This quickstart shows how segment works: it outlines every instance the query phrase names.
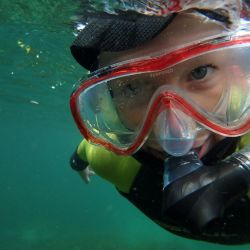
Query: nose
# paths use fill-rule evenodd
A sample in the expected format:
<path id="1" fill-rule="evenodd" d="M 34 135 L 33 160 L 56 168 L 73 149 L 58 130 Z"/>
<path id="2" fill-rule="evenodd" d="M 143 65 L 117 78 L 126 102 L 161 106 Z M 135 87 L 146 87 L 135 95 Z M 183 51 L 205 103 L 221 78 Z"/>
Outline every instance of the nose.
<path id="1" fill-rule="evenodd" d="M 188 153 L 192 147 L 195 140 L 196 135 L 197 131 L 197 126 L 195 121 L 189 116 L 179 109 L 172 105 L 168 105 L 168 106 L 164 108 L 158 116 L 155 122 L 153 130 L 159 144 L 160 144 L 164 151 L 174 156 L 179 156 L 184 155 Z"/>

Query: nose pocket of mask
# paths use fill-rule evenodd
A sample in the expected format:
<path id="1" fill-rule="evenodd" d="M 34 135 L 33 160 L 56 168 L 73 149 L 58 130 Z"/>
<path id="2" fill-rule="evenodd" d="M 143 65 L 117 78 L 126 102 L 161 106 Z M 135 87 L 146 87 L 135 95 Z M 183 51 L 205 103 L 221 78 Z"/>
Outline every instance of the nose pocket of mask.
<path id="1" fill-rule="evenodd" d="M 158 142 L 165 151 L 170 154 L 174 156 L 180 156 L 185 154 L 190 151 L 193 145 L 197 131 L 196 122 L 190 117 L 180 110 L 171 108 L 163 111 L 159 114 L 156 120 L 154 128 L 154 133 L 156 137 Z"/>

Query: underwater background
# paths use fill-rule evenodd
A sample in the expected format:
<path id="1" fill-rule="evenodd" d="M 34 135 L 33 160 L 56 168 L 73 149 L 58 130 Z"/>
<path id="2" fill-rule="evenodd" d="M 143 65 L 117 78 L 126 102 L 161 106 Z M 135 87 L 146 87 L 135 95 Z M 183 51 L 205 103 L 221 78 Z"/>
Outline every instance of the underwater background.
<path id="1" fill-rule="evenodd" d="M 0 0 L 0 77 L 0 195 L 1 199 L 0 208 L 0 250 L 46 250 L 111 250 L 115 249 L 124 250 L 161 250 L 165 249 L 198 250 L 249 249 L 249 245 L 230 247 L 185 239 L 167 232 L 156 225 L 118 194 L 113 186 L 96 176 L 92 177 L 90 185 L 85 185 L 78 175 L 69 167 L 69 159 L 76 146 L 81 141 L 81 136 L 72 119 L 69 107 L 69 97 L 74 88 L 74 84 L 86 73 L 73 59 L 70 54 L 69 47 L 74 37 L 72 27 L 72 21 L 77 10 L 81 7 L 79 1 L 26 0 L 16 1 Z"/>

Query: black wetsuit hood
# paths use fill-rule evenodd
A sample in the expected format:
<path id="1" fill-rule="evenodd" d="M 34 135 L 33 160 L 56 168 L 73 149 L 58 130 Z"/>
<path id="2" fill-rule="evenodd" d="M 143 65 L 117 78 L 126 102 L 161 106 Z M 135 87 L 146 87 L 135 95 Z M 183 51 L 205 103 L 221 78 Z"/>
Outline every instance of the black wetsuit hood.
<path id="1" fill-rule="evenodd" d="M 171 21 L 175 14 L 165 17 L 148 16 L 132 12 L 126 12 L 118 15 L 103 13 L 88 14 L 82 22 L 83 22 L 84 27 L 79 34 L 71 46 L 71 50 L 72 54 L 79 64 L 91 71 L 97 69 L 97 58 L 100 52 L 103 51 L 110 52 L 121 51 L 133 48 L 151 39 L 163 30 Z"/>

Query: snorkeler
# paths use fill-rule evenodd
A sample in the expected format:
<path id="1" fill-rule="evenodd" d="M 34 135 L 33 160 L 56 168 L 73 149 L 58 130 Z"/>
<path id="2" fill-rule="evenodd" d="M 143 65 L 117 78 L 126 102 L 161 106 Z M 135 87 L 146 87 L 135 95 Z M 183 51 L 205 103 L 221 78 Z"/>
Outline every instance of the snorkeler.
<path id="1" fill-rule="evenodd" d="M 87 181 L 92 171 L 114 184 L 120 193 L 151 219 L 164 228 L 171 232 L 184 237 L 226 244 L 237 244 L 250 242 L 250 201 L 248 195 L 250 188 L 250 139 L 248 133 L 250 129 L 250 23 L 241 17 L 242 1 L 214 1 L 214 7 L 207 8 L 205 1 L 201 1 L 204 5 L 198 4 L 189 9 L 186 5 L 164 17 L 148 16 L 132 12 L 121 13 L 114 15 L 105 13 L 89 14 L 86 18 L 86 24 L 71 47 L 72 54 L 80 64 L 91 72 L 89 76 L 72 95 L 70 103 L 73 116 L 78 127 L 85 138 L 77 148 L 71 158 L 71 166 Z"/>

